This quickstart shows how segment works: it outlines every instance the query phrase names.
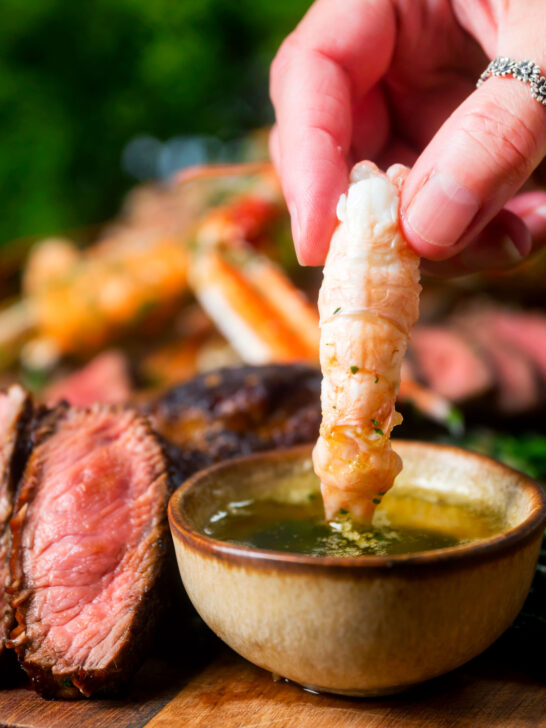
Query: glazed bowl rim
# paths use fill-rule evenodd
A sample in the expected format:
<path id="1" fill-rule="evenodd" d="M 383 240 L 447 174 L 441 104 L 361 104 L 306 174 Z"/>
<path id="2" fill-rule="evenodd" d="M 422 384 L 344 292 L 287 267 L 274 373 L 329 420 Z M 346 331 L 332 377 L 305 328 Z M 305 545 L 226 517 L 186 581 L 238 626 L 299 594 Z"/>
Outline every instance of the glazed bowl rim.
<path id="1" fill-rule="evenodd" d="M 173 539 L 179 539 L 192 549 L 205 555 L 242 566 L 269 568 L 276 567 L 294 571 L 325 569 L 331 572 L 345 573 L 350 570 L 362 573 L 375 572 L 379 569 L 391 572 L 410 567 L 423 566 L 452 566 L 484 560 L 500 555 L 534 538 L 546 525 L 546 493 L 540 484 L 529 476 L 488 456 L 453 445 L 405 439 L 393 441 L 397 445 L 463 454 L 466 458 L 485 463 L 505 474 L 509 473 L 518 477 L 518 486 L 530 491 L 531 499 L 530 512 L 522 522 L 493 536 L 465 544 L 434 550 L 395 555 L 337 556 L 319 556 L 262 549 L 215 539 L 197 530 L 188 522 L 183 511 L 183 499 L 200 482 L 215 474 L 242 467 L 247 467 L 264 460 L 294 459 L 310 457 L 313 445 L 308 444 L 287 448 L 265 451 L 223 461 L 199 471 L 182 483 L 171 495 L 168 506 L 168 517 Z"/>

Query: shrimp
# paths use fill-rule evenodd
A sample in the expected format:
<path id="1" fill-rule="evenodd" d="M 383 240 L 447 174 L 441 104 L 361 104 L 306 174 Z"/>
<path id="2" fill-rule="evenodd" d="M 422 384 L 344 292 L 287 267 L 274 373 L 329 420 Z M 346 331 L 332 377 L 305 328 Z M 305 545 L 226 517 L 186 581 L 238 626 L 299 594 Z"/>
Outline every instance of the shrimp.
<path id="1" fill-rule="evenodd" d="M 326 518 L 331 519 L 341 510 L 346 510 L 359 522 L 370 523 L 376 506 L 402 468 L 401 458 L 392 450 L 389 437 L 393 427 L 403 420 L 395 410 L 395 401 L 400 382 L 400 371 L 410 332 L 418 317 L 419 292 L 419 258 L 411 249 L 401 233 L 399 222 L 399 191 L 408 170 L 397 164 L 385 174 L 370 162 L 360 162 L 351 171 L 349 191 L 340 197 L 337 209 L 339 224 L 333 236 L 324 271 L 324 278 L 319 297 L 320 328 L 320 360 L 323 376 L 321 396 L 322 420 L 319 437 L 313 452 L 314 469 L 320 479 Z"/>

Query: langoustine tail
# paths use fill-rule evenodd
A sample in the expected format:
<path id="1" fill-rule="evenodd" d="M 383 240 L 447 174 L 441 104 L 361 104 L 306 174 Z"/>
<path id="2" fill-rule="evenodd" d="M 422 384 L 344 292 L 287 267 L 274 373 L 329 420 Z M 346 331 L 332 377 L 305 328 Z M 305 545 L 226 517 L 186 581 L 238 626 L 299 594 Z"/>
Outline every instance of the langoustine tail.
<path id="1" fill-rule="evenodd" d="M 396 164 L 385 174 L 370 162 L 361 162 L 352 169 L 348 192 L 340 198 L 337 213 L 340 222 L 333 236 L 324 271 L 324 279 L 319 298 L 321 329 L 320 361 L 323 374 L 321 432 L 313 454 L 314 468 L 321 481 L 326 517 L 331 520 L 340 510 L 348 511 L 358 521 L 370 522 L 375 509 L 401 469 L 403 463 L 390 445 L 391 429 L 402 421 L 395 409 L 395 401 L 400 383 L 400 369 L 411 329 L 418 317 L 419 277 L 419 260 L 402 235 L 399 220 L 399 192 L 409 170 Z"/>

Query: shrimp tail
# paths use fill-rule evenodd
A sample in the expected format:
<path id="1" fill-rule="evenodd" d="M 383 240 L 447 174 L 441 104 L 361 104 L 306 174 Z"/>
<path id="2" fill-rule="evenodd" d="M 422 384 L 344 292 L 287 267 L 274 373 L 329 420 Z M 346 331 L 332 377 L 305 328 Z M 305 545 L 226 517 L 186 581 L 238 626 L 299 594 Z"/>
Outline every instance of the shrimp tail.
<path id="1" fill-rule="evenodd" d="M 419 286 L 419 258 L 403 237 L 399 219 L 399 194 L 408 170 L 397 164 L 385 174 L 370 162 L 361 162 L 353 168 L 347 193 L 341 196 L 337 209 L 339 223 L 334 233 L 324 270 L 324 278 L 319 297 L 320 329 L 320 359 L 323 376 L 321 397 L 322 421 L 319 438 L 313 453 L 314 468 L 320 479 L 326 515 L 329 520 L 341 509 L 348 511 L 359 521 L 370 522 L 376 507 L 402 468 L 401 458 L 392 450 L 390 439 L 391 429 L 403 420 L 394 407 L 400 383 L 400 371 L 410 332 L 418 317 Z"/>

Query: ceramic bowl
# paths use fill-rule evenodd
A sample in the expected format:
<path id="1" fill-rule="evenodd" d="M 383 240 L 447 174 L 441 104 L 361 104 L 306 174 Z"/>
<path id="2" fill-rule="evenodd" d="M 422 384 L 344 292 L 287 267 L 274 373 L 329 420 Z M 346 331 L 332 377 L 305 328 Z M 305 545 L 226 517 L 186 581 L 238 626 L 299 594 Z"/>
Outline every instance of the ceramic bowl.
<path id="1" fill-rule="evenodd" d="M 393 693 L 452 670 L 483 651 L 510 625 L 520 609 L 532 582 L 546 519 L 546 500 L 542 487 L 529 478 L 489 458 L 449 446 L 396 440 L 394 445 L 405 465 L 394 487 L 440 490 L 449 501 L 469 501 L 479 509 L 485 505 L 502 516 L 505 526 L 497 535 L 464 545 L 432 551 L 393 556 L 327 557 L 267 551 L 212 539 L 201 532 L 211 515 L 227 502 L 282 491 L 294 494 L 301 487 L 309 488 L 311 447 L 306 447 L 260 454 L 219 464 L 194 475 L 173 494 L 169 506 L 169 518 L 181 576 L 190 599 L 205 622 L 233 649 L 256 665 L 314 690 L 363 696 Z"/>

